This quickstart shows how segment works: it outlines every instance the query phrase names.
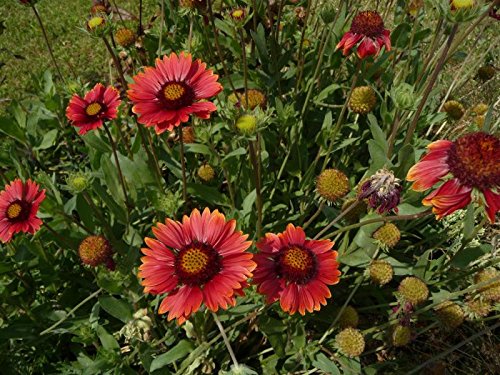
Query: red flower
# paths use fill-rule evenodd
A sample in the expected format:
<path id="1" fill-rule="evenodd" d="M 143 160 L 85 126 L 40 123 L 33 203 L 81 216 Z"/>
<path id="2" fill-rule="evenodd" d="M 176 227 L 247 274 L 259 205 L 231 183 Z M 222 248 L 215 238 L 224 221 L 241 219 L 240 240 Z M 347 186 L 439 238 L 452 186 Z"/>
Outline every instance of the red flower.
<path id="1" fill-rule="evenodd" d="M 216 95 L 222 90 L 222 86 L 217 82 L 218 78 L 212 71 L 206 69 L 206 64 L 198 60 L 193 62 L 191 55 L 182 53 L 178 56 L 173 52 L 168 56 L 164 56 L 162 60 L 156 59 L 156 67 L 147 67 L 144 72 L 140 73 L 133 78 L 135 83 L 129 85 L 128 96 L 134 104 L 132 111 L 138 115 L 138 122 L 147 126 L 155 126 L 156 133 L 160 134 L 167 130 L 171 131 L 182 123 L 188 121 L 191 114 L 203 119 L 210 119 L 210 113 L 216 110 L 216 106 L 212 103 L 204 100 Z"/>
<path id="2" fill-rule="evenodd" d="M 89 131 L 101 127 L 104 121 L 117 118 L 117 109 L 121 102 L 118 91 L 114 88 L 110 86 L 106 87 L 99 83 L 82 98 L 75 93 L 70 101 L 66 110 L 66 116 L 71 121 L 73 126 L 80 127 L 79 134 L 83 135 Z"/>
<path id="3" fill-rule="evenodd" d="M 384 45 L 387 51 L 391 51 L 390 31 L 384 28 L 384 23 L 380 15 L 374 11 L 365 11 L 357 14 L 353 20 L 349 31 L 345 33 L 341 41 L 337 44 L 336 49 L 342 48 L 344 56 L 348 55 L 353 47 L 357 45 L 357 54 L 360 59 L 363 59 L 368 56 L 377 56 Z"/>
<path id="4" fill-rule="evenodd" d="M 445 179 L 443 184 L 425 198 L 422 203 L 427 206 L 431 206 L 438 219 L 450 214 L 457 210 L 465 207 L 471 202 L 473 189 L 477 189 L 483 195 L 486 205 L 486 210 L 490 221 L 494 223 L 496 212 L 500 210 L 500 195 L 494 191 L 500 189 L 500 138 L 480 131 L 460 137 L 454 142 L 446 140 L 439 140 L 428 145 L 429 152 L 415 165 L 408 171 L 407 181 L 414 181 L 412 189 L 418 191 L 425 191 Z"/>
<path id="5" fill-rule="evenodd" d="M 45 198 L 45 190 L 39 191 L 39 185 L 29 180 L 24 184 L 20 179 L 16 179 L 5 187 L 4 191 L 0 192 L 0 240 L 5 243 L 10 241 L 13 234 L 20 232 L 31 233 L 33 234 L 39 230 L 42 222 L 36 215 L 41 203 Z"/>
<path id="6" fill-rule="evenodd" d="M 257 243 L 257 247 L 261 252 L 254 256 L 257 264 L 254 276 L 254 283 L 258 284 L 258 291 L 266 295 L 267 303 L 273 303 L 279 299 L 281 307 L 284 311 L 293 314 L 298 311 L 303 316 L 306 311 L 311 312 L 320 310 L 321 304 L 326 306 L 326 298 L 332 297 L 328 285 L 338 284 L 340 273 L 338 269 L 337 252 L 332 250 L 333 242 L 329 240 L 306 240 L 305 233 L 302 228 L 289 224 L 283 233 L 276 234 L 269 233 Z"/>
<path id="7" fill-rule="evenodd" d="M 256 265 L 252 260 L 253 254 L 245 251 L 251 246 L 251 241 L 246 241 L 247 235 L 243 235 L 241 231 L 235 231 L 236 220 L 225 221 L 225 216 L 216 210 L 211 213 L 207 207 L 202 214 L 196 209 L 189 216 L 184 216 L 182 223 L 168 219 L 165 224 L 159 224 L 152 230 L 157 239 L 145 238 L 148 247 L 141 250 L 146 256 L 142 258 L 139 275 L 142 279 L 145 293 L 156 294 L 167 294 L 159 308 L 159 314 L 169 312 L 168 321 L 177 318 L 178 324 L 182 324 L 190 315 L 198 310 L 203 302 L 212 311 L 216 312 L 220 306 L 225 309 L 230 305 L 235 306 L 235 294 L 243 295 L 242 289 L 247 286 L 246 280 L 252 276 L 252 272 Z"/>

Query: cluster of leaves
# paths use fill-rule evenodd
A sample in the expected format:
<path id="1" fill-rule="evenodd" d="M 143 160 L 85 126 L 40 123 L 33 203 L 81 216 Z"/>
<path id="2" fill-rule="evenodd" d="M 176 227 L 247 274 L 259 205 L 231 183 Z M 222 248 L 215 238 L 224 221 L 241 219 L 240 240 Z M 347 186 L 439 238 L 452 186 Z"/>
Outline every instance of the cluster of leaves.
<path id="1" fill-rule="evenodd" d="M 318 13 L 322 4 L 255 1 L 229 4 L 209 1 L 158 2 L 158 13 L 143 17 L 154 24 L 129 48 L 117 47 L 128 78 L 145 65 L 153 65 L 156 56 L 186 49 L 219 72 L 224 90 L 215 101 L 219 111 L 209 120 L 192 120 L 196 141 L 185 145 L 188 201 L 182 201 L 181 147 L 177 135 L 159 135 L 137 124 L 135 117 L 123 109 L 111 129 L 118 146 L 118 157 L 132 205 L 127 208 L 111 145 L 102 130 L 80 136 L 67 122 L 64 111 L 73 92 L 84 93 L 93 82 L 85 86 L 55 81 L 49 71 L 32 83 L 36 96 L 10 104 L 7 115 L 0 118 L 0 173 L 6 183 L 16 177 L 33 178 L 48 191 L 39 214 L 45 224 L 35 236 L 18 236 L 10 243 L 1 245 L 0 260 L 0 362 L 7 373 L 241 373 L 400 373 L 412 370 L 419 363 L 443 358 L 453 346 L 477 342 L 476 332 L 487 334 L 490 321 L 498 318 L 499 305 L 485 319 L 469 314 L 471 322 L 451 333 L 437 319 L 434 307 L 450 299 L 462 305 L 478 291 L 472 276 L 499 261 L 493 237 L 499 227 L 487 224 L 476 205 L 439 223 L 420 206 L 422 195 L 404 188 L 398 216 L 415 216 L 415 220 L 396 220 L 402 239 L 390 249 L 372 237 L 388 218 L 370 211 L 337 223 L 327 235 L 335 239 L 342 275 L 340 283 L 330 288 L 333 296 L 321 311 L 303 316 L 288 316 L 277 304 L 263 307 L 263 298 L 251 287 L 234 308 L 218 313 L 241 365 L 233 368 L 220 334 L 210 314 L 202 309 L 180 328 L 157 314 L 160 299 L 145 295 L 137 277 L 141 247 L 153 224 L 168 217 L 178 219 L 196 207 L 217 208 L 236 220 L 240 229 L 256 238 L 258 194 L 249 144 L 258 144 L 264 232 L 281 232 L 288 222 L 307 226 L 308 237 L 313 237 L 341 213 L 343 202 L 355 196 L 358 183 L 384 166 L 403 180 L 431 140 L 441 138 L 443 129 L 451 139 L 474 129 L 498 129 L 492 102 L 483 124 L 455 125 L 439 107 L 450 96 L 470 102 L 475 90 L 497 90 L 498 77 L 481 82 L 473 69 L 465 70 L 471 82 L 454 81 L 453 64 L 468 62 L 473 66 L 488 65 L 495 51 L 481 51 L 473 40 L 494 34 L 492 21 L 479 12 L 463 22 L 446 67 L 428 98 L 410 143 L 404 141 L 407 129 L 453 22 L 442 15 L 441 1 L 427 1 L 412 17 L 405 1 L 391 1 L 383 10 L 386 27 L 391 29 L 393 50 L 363 61 L 344 57 L 335 47 L 356 11 L 377 6 L 373 2 L 334 2 L 334 18 L 326 25 Z M 366 343 L 365 354 L 352 358 L 336 350 L 335 335 L 341 328 L 343 310 L 349 304 L 359 311 L 359 325 Z M 113 246 L 116 270 L 83 267 L 77 253 L 79 242 L 91 234 L 103 234 Z M 353 191 L 333 205 L 324 205 L 316 192 L 315 178 L 327 165 L 346 172 Z M 348 112 L 340 129 L 336 125 L 359 66 L 358 86 L 369 85 L 376 91 L 378 104 L 368 116 Z M 265 93 L 266 103 L 249 112 L 258 119 L 256 132 L 242 132 L 235 126 L 242 109 L 231 100 L 231 93 L 255 88 Z M 405 303 L 397 292 L 399 282 L 409 275 L 422 279 L 430 290 L 429 300 L 402 317 Z M 367 269 L 375 256 L 392 264 L 395 278 L 382 287 L 371 283 Z M 495 353 L 477 349 L 478 361 L 459 357 L 464 366 L 495 372 Z M 413 342 L 401 349 L 391 342 L 391 331 L 403 320 L 412 330 Z M 228 16 L 230 9 L 245 5 L 246 19 L 238 22 Z M 202 165 L 211 165 L 216 175 L 208 182 L 196 173 Z M 77 173 L 87 181 L 79 190 L 69 180 Z M 120 16 L 109 17 L 113 29 L 121 28 Z M 487 336 L 492 345 L 499 346 L 498 337 Z M 400 130 L 391 138 L 395 124 Z"/>

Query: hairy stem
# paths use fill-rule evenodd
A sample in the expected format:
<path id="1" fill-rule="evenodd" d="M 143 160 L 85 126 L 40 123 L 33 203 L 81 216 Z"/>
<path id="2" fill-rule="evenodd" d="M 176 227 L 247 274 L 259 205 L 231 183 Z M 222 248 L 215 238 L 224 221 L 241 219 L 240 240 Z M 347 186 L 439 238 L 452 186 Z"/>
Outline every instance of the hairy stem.
<path id="1" fill-rule="evenodd" d="M 180 147 L 180 154 L 182 173 L 182 188 L 183 198 L 184 202 L 187 202 L 187 186 L 185 158 L 184 151 L 184 143 L 183 136 L 182 127 L 178 127 L 178 132 Z"/>
<path id="2" fill-rule="evenodd" d="M 215 322 L 220 332 L 224 342 L 232 360 L 235 367 L 239 366 L 238 365 L 238 362 L 236 358 L 227 336 L 222 325 L 217 316 L 216 313 L 212 312 L 212 315 Z"/>

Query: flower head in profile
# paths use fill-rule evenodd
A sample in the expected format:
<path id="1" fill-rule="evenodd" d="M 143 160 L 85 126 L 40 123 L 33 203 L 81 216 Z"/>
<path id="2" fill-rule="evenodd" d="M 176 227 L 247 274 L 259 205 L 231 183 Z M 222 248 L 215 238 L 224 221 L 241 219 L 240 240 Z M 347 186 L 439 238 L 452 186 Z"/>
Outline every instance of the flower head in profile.
<path id="1" fill-rule="evenodd" d="M 342 49 L 343 55 L 348 55 L 353 47 L 357 46 L 356 50 L 359 58 L 363 59 L 369 56 L 377 56 L 384 45 L 388 52 L 391 48 L 390 31 L 385 28 L 384 23 L 380 15 L 374 11 L 364 11 L 357 14 L 353 20 L 349 31 L 345 33 L 341 41 L 337 44 L 336 49 Z"/>
<path id="2" fill-rule="evenodd" d="M 117 111 L 121 102 L 119 94 L 117 90 L 110 86 L 106 87 L 99 82 L 94 88 L 85 94 L 84 99 L 75 93 L 70 101 L 66 110 L 66 117 L 70 120 L 72 125 L 79 128 L 79 134 L 83 135 L 90 131 L 101 127 L 104 121 L 115 119 L 117 116 Z"/>
<path id="3" fill-rule="evenodd" d="M 133 77 L 135 83 L 129 84 L 128 97 L 133 103 L 133 112 L 138 115 L 138 122 L 149 127 L 154 125 L 157 135 L 167 130 L 170 131 L 189 120 L 190 114 L 206 120 L 210 118 L 210 114 L 217 109 L 214 103 L 206 100 L 218 94 L 222 89 L 221 84 L 217 82 L 218 78 L 211 70 L 206 69 L 206 64 L 199 60 L 193 61 L 190 54 L 181 53 L 178 57 L 174 52 L 169 55 L 156 60 L 155 67 L 148 67 L 142 72 Z"/>
<path id="4" fill-rule="evenodd" d="M 254 275 L 254 283 L 258 284 L 258 291 L 265 295 L 268 303 L 272 303 L 279 300 L 282 309 L 292 315 L 298 311 L 302 316 L 307 312 L 319 311 L 322 305 L 326 305 L 326 299 L 332 297 L 328 285 L 338 284 L 340 273 L 338 269 L 337 252 L 332 250 L 333 242 L 329 240 L 307 240 L 302 228 L 288 224 L 285 231 L 278 234 L 268 233 L 256 245 L 260 251 L 255 257 L 257 265 Z"/>
<path id="5" fill-rule="evenodd" d="M 487 214 L 490 221 L 494 223 L 496 212 L 500 210 L 500 195 L 497 191 L 500 187 L 500 139 L 493 135 L 482 132 L 476 132 L 462 136 L 455 141 L 439 140 L 428 145 L 428 153 L 408 171 L 407 180 L 413 182 L 412 189 L 418 191 L 425 191 L 443 182 L 439 187 L 424 198 L 422 204 L 433 207 L 433 211 L 439 219 L 467 206 L 472 200 L 473 191 L 479 192 L 484 198 Z"/>
<path id="6" fill-rule="evenodd" d="M 104 236 L 100 235 L 91 235 L 82 240 L 79 246 L 78 251 L 81 260 L 84 264 L 96 267 L 101 264 L 105 264 L 109 270 L 115 270 L 115 263 L 112 257 L 113 255 L 113 251 L 111 246 L 108 240 Z"/>
<path id="7" fill-rule="evenodd" d="M 41 219 L 36 216 L 41 203 L 45 198 L 45 190 L 40 190 L 39 185 L 28 179 L 25 184 L 19 179 L 15 179 L 0 192 L 0 240 L 4 243 L 9 242 L 14 234 L 20 232 L 29 233 L 33 234 L 38 231 L 42 223 Z"/>
<path id="8" fill-rule="evenodd" d="M 247 286 L 247 281 L 255 267 L 252 254 L 246 251 L 251 246 L 251 241 L 246 241 L 247 235 L 235 230 L 236 224 L 235 220 L 226 221 L 224 216 L 216 210 L 212 212 L 207 208 L 201 214 L 196 208 L 189 216 L 184 216 L 182 222 L 167 219 L 164 225 L 160 223 L 153 227 L 153 233 L 156 238 L 145 238 L 147 247 L 141 250 L 146 255 L 141 258 L 142 262 L 139 273 L 145 293 L 166 295 L 159 307 L 159 314 L 168 313 L 168 320 L 177 319 L 178 324 L 183 324 L 203 303 L 214 313 L 220 308 L 226 309 L 236 304 L 235 295 L 243 295 L 242 289 Z"/>
<path id="9" fill-rule="evenodd" d="M 380 213 L 393 211 L 397 212 L 398 211 L 397 207 L 400 201 L 400 196 L 402 188 L 399 179 L 394 176 L 393 172 L 384 168 L 379 170 L 361 185 L 358 195 L 358 199 L 367 199 L 368 204 L 371 208 L 375 209 Z"/>

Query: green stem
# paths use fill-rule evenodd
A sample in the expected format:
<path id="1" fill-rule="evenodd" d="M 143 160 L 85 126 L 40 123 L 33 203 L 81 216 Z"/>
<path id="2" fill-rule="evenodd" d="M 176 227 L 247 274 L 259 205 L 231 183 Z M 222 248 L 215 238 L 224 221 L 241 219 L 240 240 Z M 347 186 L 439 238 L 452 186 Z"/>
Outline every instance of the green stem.
<path id="1" fill-rule="evenodd" d="M 222 325 L 217 316 L 216 313 L 212 312 L 212 315 L 215 322 L 220 332 L 223 339 L 225 345 L 229 353 L 235 367 L 238 367 L 239 365 L 233 350 L 231 346 L 227 336 Z"/>
<path id="2" fill-rule="evenodd" d="M 128 194 L 125 183 L 125 181 L 119 161 L 116 148 L 116 144 L 113 139 L 108 127 L 105 122 L 104 124 L 103 122 L 103 126 L 112 147 L 112 150 L 114 157 L 121 185 L 123 194 L 124 194 L 125 204 L 126 204 L 128 213 L 130 214 L 131 206 L 132 208 L 131 203 L 129 199 Z"/>
<path id="3" fill-rule="evenodd" d="M 334 225 L 344 217 L 359 204 L 359 200 L 357 200 L 354 202 L 337 216 L 337 217 L 324 228 L 314 237 L 315 240 L 319 238 Z"/>
<path id="4" fill-rule="evenodd" d="M 182 173 L 182 188 L 183 198 L 184 202 L 187 202 L 187 189 L 186 168 L 185 162 L 184 147 L 184 143 L 183 136 L 182 127 L 178 127 L 178 132 L 180 147 L 180 154 Z"/>
<path id="5" fill-rule="evenodd" d="M 427 216 L 432 214 L 432 210 L 428 210 L 417 214 L 406 215 L 388 216 L 367 220 L 354 224 L 344 227 L 325 236 L 325 238 L 330 238 L 340 233 L 364 226 L 365 225 L 371 224 L 379 222 L 386 222 L 406 220 L 410 220 L 419 218 Z"/>
<path id="6" fill-rule="evenodd" d="M 72 315 L 81 307 L 88 302 L 99 295 L 102 291 L 103 289 L 101 288 L 96 291 L 87 297 L 78 304 L 72 309 L 68 312 L 69 313 L 48 328 L 41 332 L 40 335 L 41 336 L 46 334 L 49 333 L 60 325 L 65 321 Z"/>
<path id="7" fill-rule="evenodd" d="M 257 238 L 260 238 L 262 230 L 262 205 L 263 205 L 261 193 L 261 183 L 260 164 L 260 160 L 259 156 L 257 152 L 259 139 L 257 134 L 257 141 L 249 141 L 250 159 L 252 164 L 254 175 L 256 194 L 257 221 Z"/>
<path id="8" fill-rule="evenodd" d="M 60 69 L 55 58 L 47 33 L 39 13 L 35 5 L 33 4 L 32 3 L 32 8 L 36 17 L 43 34 L 51 59 L 54 65 L 61 80 L 65 83 L 65 81 Z"/>
<path id="9" fill-rule="evenodd" d="M 355 69 L 354 75 L 351 86 L 346 99 L 340 113 L 335 126 L 333 132 L 327 152 L 325 158 L 322 168 L 324 171 L 329 161 L 329 157 L 334 145 L 336 137 L 340 131 L 341 127 L 343 123 L 344 117 L 347 110 L 347 107 L 358 80 L 362 60 L 358 59 Z M 318 153 L 319 155 L 321 148 Z"/>
<path id="10" fill-rule="evenodd" d="M 102 38 L 107 49 L 112 58 L 112 59 L 117 70 L 121 85 L 122 85 L 122 92 L 125 92 L 127 88 L 127 83 L 125 79 L 124 73 L 119 59 L 117 55 L 115 53 L 112 47 L 109 43 L 109 42 L 104 35 Z"/>
<path id="11" fill-rule="evenodd" d="M 452 29 L 449 36 L 446 44 L 441 55 L 439 60 L 429 81 L 426 87 L 421 100 L 417 109 L 414 115 L 413 120 L 409 127 L 404 141 L 404 145 L 409 144 L 411 141 L 419 120 L 428 98 L 436 81 L 438 76 L 444 65 L 449 50 L 452 42 L 456 34 L 458 28 L 458 24 L 455 24 Z"/>

